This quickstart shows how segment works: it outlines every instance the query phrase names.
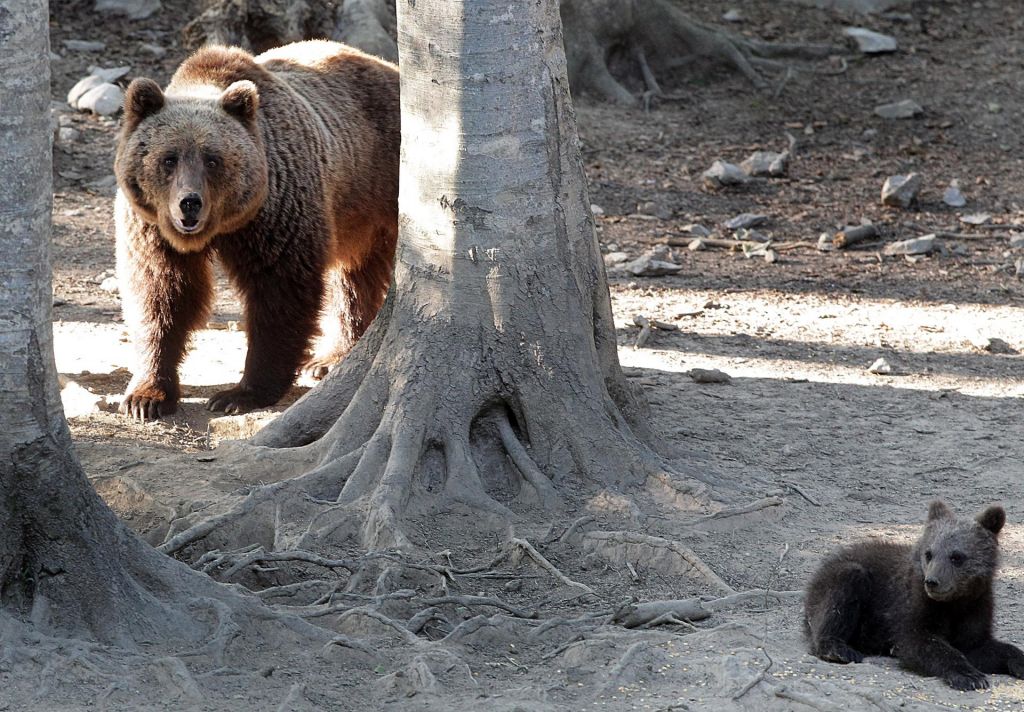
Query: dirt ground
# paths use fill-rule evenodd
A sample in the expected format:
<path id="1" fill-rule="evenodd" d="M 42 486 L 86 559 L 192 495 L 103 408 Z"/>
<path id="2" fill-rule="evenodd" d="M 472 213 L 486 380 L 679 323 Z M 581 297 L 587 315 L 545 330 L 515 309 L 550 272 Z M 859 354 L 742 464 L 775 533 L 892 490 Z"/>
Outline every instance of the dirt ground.
<path id="1" fill-rule="evenodd" d="M 586 492 L 572 498 L 557 522 L 523 522 L 519 527 L 567 577 L 595 591 L 584 596 L 525 559 L 488 577 L 455 577 L 452 591 L 492 595 L 538 613 L 542 622 L 457 611 L 473 628 L 439 643 L 424 633 L 413 646 L 380 625 L 337 629 L 363 643 L 312 663 L 283 652 L 278 674 L 235 677 L 194 670 L 201 693 L 144 673 L 114 695 L 82 669 L 54 684 L 27 706 L 50 710 L 101 705 L 111 709 L 593 710 L 763 710 L 1020 709 L 1024 682 L 994 675 L 990 691 L 962 693 L 902 671 L 885 658 L 846 667 L 821 663 L 804 652 L 799 598 L 770 592 L 799 590 L 823 555 L 836 544 L 863 537 L 913 538 L 930 499 L 942 496 L 964 515 L 1000 500 L 1009 511 L 997 597 L 997 632 L 1024 644 L 1024 489 L 1022 284 L 1015 267 L 1024 250 L 1009 246 L 1016 229 L 1024 233 L 1021 115 L 1024 17 L 1011 2 L 920 2 L 893 16 L 865 19 L 764 0 L 689 3 L 695 16 L 714 21 L 734 7 L 744 20 L 732 29 L 766 39 L 842 42 L 841 29 L 852 22 L 898 37 L 900 52 L 871 58 L 851 54 L 841 74 L 832 64 L 804 65 L 777 92 L 759 92 L 725 69 L 680 75 L 671 90 L 687 100 L 663 103 L 647 113 L 580 102 L 577 113 L 602 246 L 633 259 L 664 243 L 682 269 L 672 277 L 635 277 L 613 271 L 610 277 L 622 363 L 647 394 L 660 443 L 680 469 L 705 481 L 724 516 L 698 509 L 669 482 L 651 481 L 637 493 Z M 273 474 L 232 464 L 232 453 L 210 448 L 252 426 L 252 420 L 211 420 L 203 401 L 239 377 L 245 350 L 238 303 L 222 279 L 215 318 L 197 337 L 183 369 L 184 403 L 177 417 L 141 426 L 113 412 L 130 375 L 131 353 L 115 293 L 99 286 L 114 270 L 111 167 L 116 122 L 61 110 L 82 136 L 55 149 L 54 310 L 57 370 L 90 393 L 68 393 L 69 420 L 86 473 L 118 513 L 156 545 L 176 520 L 222 505 Z M 132 65 L 131 74 L 165 81 L 184 55 L 177 37 L 188 3 L 165 0 L 162 12 L 146 21 L 97 23 L 86 0 L 52 3 L 53 100 L 60 103 L 89 65 Z M 612 624 L 540 635 L 544 620 L 574 620 L 615 607 L 615 602 L 721 596 L 724 588 L 686 564 L 679 543 L 696 553 L 730 590 L 764 592 L 694 623 L 634 631 Z M 705 189 L 700 175 L 718 158 L 738 163 L 755 150 L 784 150 L 789 132 L 798 141 L 787 175 L 720 190 Z M 769 216 L 758 231 L 783 248 L 774 263 L 738 250 L 686 248 L 691 224 L 730 238 L 722 222 L 742 212 Z M 925 179 L 918 205 L 906 210 L 882 207 L 878 195 L 885 176 L 914 171 Z M 818 235 L 864 219 L 878 224 L 881 237 L 854 250 L 819 252 Z M 467 566 L 491 558 L 501 542 L 463 538 L 446 526 L 448 560 Z M 888 242 L 937 231 L 960 234 L 939 239 L 942 251 L 916 260 L 881 253 Z M 925 107 L 918 119 L 888 120 L 873 115 L 874 106 L 907 97 Z M 635 350 L 637 314 L 671 324 Z M 729 384 L 699 384 L 687 374 L 693 368 L 718 368 L 733 377 Z M 103 39 L 108 47 L 98 54 L 65 51 L 65 39 Z M 944 206 L 941 192 L 955 178 L 969 201 L 962 210 Z M 314 384 L 301 381 L 269 418 Z M 557 539 L 583 514 L 592 517 L 561 544 Z M 161 59 L 139 48 L 147 41 L 167 48 Z M 868 372 L 879 357 L 891 364 L 890 375 Z M 981 213 L 991 216 L 977 227 L 959 218 Z"/>

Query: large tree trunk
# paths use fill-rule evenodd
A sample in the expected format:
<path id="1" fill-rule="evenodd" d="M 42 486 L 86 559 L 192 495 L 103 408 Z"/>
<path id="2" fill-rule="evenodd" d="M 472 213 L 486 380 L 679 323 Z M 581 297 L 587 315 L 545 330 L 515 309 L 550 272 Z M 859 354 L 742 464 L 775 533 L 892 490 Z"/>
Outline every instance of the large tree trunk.
<path id="1" fill-rule="evenodd" d="M 470 512 L 476 525 L 492 531 L 560 506 L 560 489 L 627 488 L 662 470 L 662 460 L 644 444 L 645 412 L 619 368 L 608 288 L 593 226 L 570 99 L 556 0 L 512 6 L 500 0 L 399 3 L 402 80 L 402 147 L 399 242 L 393 290 L 370 330 L 329 377 L 256 437 L 255 444 L 275 448 L 304 447 L 318 458 L 320 466 L 305 476 L 256 491 L 232 513 L 175 536 L 163 549 L 174 552 L 206 536 L 219 549 L 247 544 L 259 516 L 273 533 L 260 538 L 310 550 L 355 536 L 367 548 L 423 545 L 457 517 L 447 515 Z"/>
<path id="2" fill-rule="evenodd" d="M 221 634 L 201 610 L 223 605 L 223 611 L 256 610 L 256 605 L 149 547 L 119 521 L 93 490 L 74 455 L 59 396 L 52 344 L 49 238 L 52 195 L 48 8 L 46 0 L 0 0 L 0 201 L 4 215 L 0 222 L 0 633 L 5 651 L 17 649 L 21 632 L 98 640 L 131 649 L 141 642 L 175 646 L 210 642 Z"/>

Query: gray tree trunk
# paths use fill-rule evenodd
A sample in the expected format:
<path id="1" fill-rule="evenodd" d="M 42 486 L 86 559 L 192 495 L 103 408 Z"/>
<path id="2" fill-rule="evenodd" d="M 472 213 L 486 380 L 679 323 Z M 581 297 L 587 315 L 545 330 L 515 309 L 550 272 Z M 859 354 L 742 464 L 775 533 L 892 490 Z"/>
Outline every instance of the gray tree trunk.
<path id="1" fill-rule="evenodd" d="M 59 395 L 52 344 L 49 237 L 52 196 L 49 45 L 49 14 L 46 0 L 0 0 L 0 245 L 0 635 L 25 624 L 44 634 L 95 639 L 131 648 L 139 641 L 200 640 L 210 631 L 187 608 L 197 595 L 224 597 L 219 586 L 177 562 L 154 551 L 128 530 L 95 494 L 74 454 Z"/>
<path id="2" fill-rule="evenodd" d="M 218 520 L 219 534 L 207 543 L 222 550 L 251 543 L 254 516 L 262 516 L 275 541 L 303 549 L 317 549 L 319 532 L 337 535 L 338 526 L 370 548 L 424 545 L 405 525 L 412 518 L 444 527 L 452 510 L 471 511 L 479 526 L 499 530 L 522 513 L 558 509 L 561 487 L 627 487 L 662 467 L 661 460 L 643 444 L 645 413 L 619 367 L 607 283 L 592 220 L 569 93 L 557 0 L 510 4 L 502 0 L 442 1 L 399 2 L 402 111 L 400 234 L 393 289 L 371 329 L 326 380 L 255 437 L 255 444 L 277 448 L 304 446 L 321 464 L 306 476 L 256 492 L 233 513 Z M 209 522 L 178 535 L 163 548 L 171 552 L 212 533 Z M 312 501 L 332 503 L 308 526 Z"/>

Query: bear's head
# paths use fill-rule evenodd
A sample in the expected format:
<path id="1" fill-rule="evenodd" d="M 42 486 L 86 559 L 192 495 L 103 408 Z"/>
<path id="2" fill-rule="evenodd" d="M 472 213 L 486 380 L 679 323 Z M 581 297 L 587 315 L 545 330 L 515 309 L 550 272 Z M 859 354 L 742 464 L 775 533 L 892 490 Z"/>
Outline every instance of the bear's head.
<path id="1" fill-rule="evenodd" d="M 143 221 L 156 225 L 164 239 L 178 252 L 193 252 L 205 248 L 215 236 L 239 229 L 253 219 L 265 200 L 268 188 L 268 166 L 258 124 L 259 96 L 256 85 L 249 80 L 237 81 L 223 90 L 207 85 L 195 85 L 165 94 L 153 80 L 142 78 L 133 80 L 125 93 L 123 126 L 114 160 L 119 187 Z"/>
<path id="2" fill-rule="evenodd" d="M 1005 512 L 1001 506 L 991 506 L 972 519 L 958 519 L 944 502 L 934 500 L 929 507 L 927 524 L 915 550 L 916 559 L 922 573 L 925 594 L 933 600 L 942 602 L 975 598 L 989 590 L 998 562 L 998 544 L 997 537 L 1005 522 Z"/>

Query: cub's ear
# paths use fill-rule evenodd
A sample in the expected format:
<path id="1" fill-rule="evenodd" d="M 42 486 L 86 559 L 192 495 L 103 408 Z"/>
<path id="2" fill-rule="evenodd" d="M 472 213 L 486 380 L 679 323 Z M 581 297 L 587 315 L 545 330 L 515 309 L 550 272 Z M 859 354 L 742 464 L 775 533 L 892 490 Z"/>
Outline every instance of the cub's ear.
<path id="1" fill-rule="evenodd" d="M 233 83 L 223 92 L 220 98 L 220 103 L 225 112 L 237 119 L 247 126 L 254 126 L 259 102 L 258 89 L 254 83 L 248 80 L 241 80 Z"/>
<path id="2" fill-rule="evenodd" d="M 988 508 L 982 512 L 976 517 L 976 521 L 984 528 L 994 534 L 998 534 L 1003 527 L 1005 523 L 1006 516 L 1003 507 L 996 505 Z"/>
<path id="3" fill-rule="evenodd" d="M 137 78 L 130 83 L 126 91 L 124 99 L 124 124 L 126 132 L 132 132 L 142 120 L 156 113 L 163 108 L 165 101 L 163 92 L 158 84 L 150 78 Z"/>
<path id="4" fill-rule="evenodd" d="M 954 517 L 953 513 L 947 505 L 940 500 L 936 500 L 929 503 L 928 516 L 928 521 L 930 522 L 935 520 Z"/>

